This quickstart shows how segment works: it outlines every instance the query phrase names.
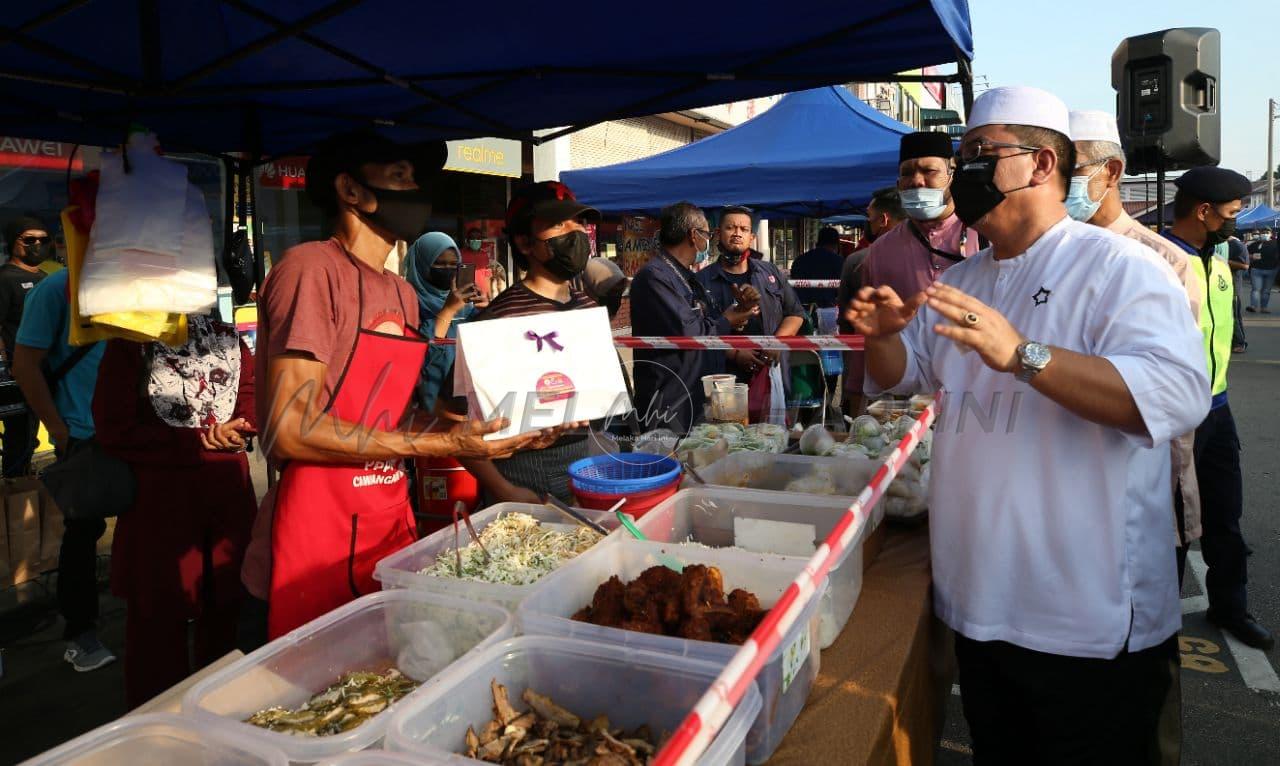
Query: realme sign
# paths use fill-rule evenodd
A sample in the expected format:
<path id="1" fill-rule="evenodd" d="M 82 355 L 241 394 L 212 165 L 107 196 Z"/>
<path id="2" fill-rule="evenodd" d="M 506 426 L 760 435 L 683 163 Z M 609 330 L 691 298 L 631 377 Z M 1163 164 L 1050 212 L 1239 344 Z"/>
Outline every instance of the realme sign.
<path id="1" fill-rule="evenodd" d="M 448 141 L 448 158 L 443 168 L 454 171 L 494 175 L 515 178 L 521 177 L 521 143 L 515 140 L 495 138 L 479 138 L 453 141 Z"/>

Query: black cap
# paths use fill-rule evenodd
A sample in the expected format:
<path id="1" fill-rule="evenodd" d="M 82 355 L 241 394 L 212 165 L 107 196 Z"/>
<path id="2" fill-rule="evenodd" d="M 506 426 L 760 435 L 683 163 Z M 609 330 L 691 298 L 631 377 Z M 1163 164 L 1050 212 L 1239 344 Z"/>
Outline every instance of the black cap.
<path id="1" fill-rule="evenodd" d="M 900 163 L 910 160 L 928 157 L 936 157 L 944 159 L 951 159 L 954 155 L 952 139 L 947 133 L 932 131 L 922 131 L 903 135 L 900 144 Z"/>
<path id="2" fill-rule="evenodd" d="M 3 232 L 5 251 L 8 256 L 13 257 L 16 242 L 23 232 L 33 230 L 41 230 L 52 233 L 42 220 L 31 214 L 25 214 L 6 222 Z"/>
<path id="3" fill-rule="evenodd" d="M 1190 169 L 1173 182 L 1179 191 L 1197 200 L 1217 204 L 1239 200 L 1249 195 L 1253 189 L 1250 181 L 1242 174 L 1225 168 L 1205 166 Z"/>
<path id="4" fill-rule="evenodd" d="M 333 180 L 342 172 L 358 174 L 361 165 L 368 163 L 388 163 L 408 160 L 414 167 L 415 180 L 421 187 L 427 179 L 442 168 L 447 159 L 447 148 L 443 140 L 408 144 L 399 144 L 371 130 L 359 130 L 335 135 L 323 141 L 309 159 L 306 170 L 306 193 L 312 201 L 323 208 L 332 206 L 334 198 Z"/>
<path id="5" fill-rule="evenodd" d="M 559 222 L 583 217 L 593 220 L 599 220 L 601 216 L 598 210 L 579 203 L 570 188 L 556 180 L 524 185 L 513 192 L 506 211 L 505 220 L 505 229 L 508 236 L 527 233 L 534 219 L 552 222 Z"/>

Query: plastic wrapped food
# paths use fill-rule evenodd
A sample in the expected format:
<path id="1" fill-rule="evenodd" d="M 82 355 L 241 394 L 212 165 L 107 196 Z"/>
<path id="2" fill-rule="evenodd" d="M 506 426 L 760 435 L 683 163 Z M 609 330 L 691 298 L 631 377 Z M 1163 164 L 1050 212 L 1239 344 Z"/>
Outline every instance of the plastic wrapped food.
<path id="1" fill-rule="evenodd" d="M 815 424 L 806 429 L 799 440 L 799 446 L 802 454 L 813 456 L 824 456 L 830 454 L 836 442 L 822 424 Z"/>
<path id="2" fill-rule="evenodd" d="M 673 454 L 680 440 L 676 433 L 668 429 L 658 429 L 644 433 L 637 437 L 633 447 L 634 451 L 650 454 L 665 455 Z"/>

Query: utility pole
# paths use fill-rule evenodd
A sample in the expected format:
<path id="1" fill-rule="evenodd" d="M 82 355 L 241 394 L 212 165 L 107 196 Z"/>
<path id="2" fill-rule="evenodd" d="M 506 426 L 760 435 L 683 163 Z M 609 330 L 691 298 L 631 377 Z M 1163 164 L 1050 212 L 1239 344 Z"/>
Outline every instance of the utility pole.
<path id="1" fill-rule="evenodd" d="M 1275 209 L 1275 171 L 1274 148 L 1274 128 L 1275 122 L 1280 116 L 1277 111 L 1278 105 L 1275 99 L 1268 99 L 1267 161 L 1267 203 L 1270 208 Z"/>

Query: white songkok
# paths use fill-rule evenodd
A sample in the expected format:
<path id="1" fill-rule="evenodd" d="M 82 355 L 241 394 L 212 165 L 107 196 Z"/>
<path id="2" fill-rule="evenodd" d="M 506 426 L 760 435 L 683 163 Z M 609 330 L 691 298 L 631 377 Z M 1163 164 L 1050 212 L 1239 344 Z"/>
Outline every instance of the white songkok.
<path id="1" fill-rule="evenodd" d="M 1094 110 L 1070 111 L 1070 138 L 1074 141 L 1102 141 L 1117 144 L 1121 144 L 1115 117 L 1107 112 Z"/>
<path id="2" fill-rule="evenodd" d="M 1035 88 L 1023 86 L 1010 86 L 990 89 L 976 99 L 970 112 L 967 128 L 971 129 L 987 125 L 1018 125 L 1039 127 L 1055 131 L 1067 136 L 1071 136 L 1069 114 L 1066 104 L 1051 93 Z"/>

